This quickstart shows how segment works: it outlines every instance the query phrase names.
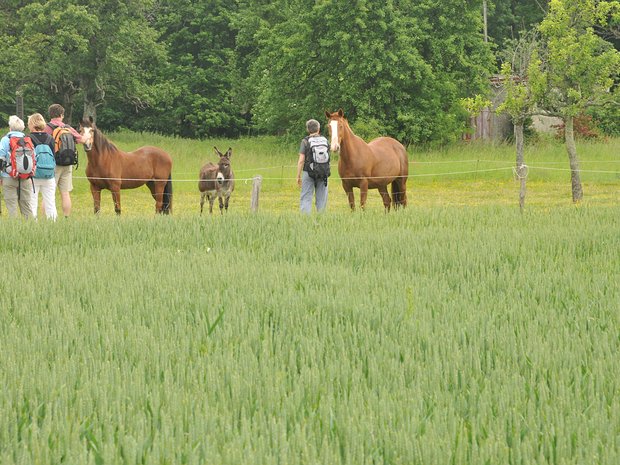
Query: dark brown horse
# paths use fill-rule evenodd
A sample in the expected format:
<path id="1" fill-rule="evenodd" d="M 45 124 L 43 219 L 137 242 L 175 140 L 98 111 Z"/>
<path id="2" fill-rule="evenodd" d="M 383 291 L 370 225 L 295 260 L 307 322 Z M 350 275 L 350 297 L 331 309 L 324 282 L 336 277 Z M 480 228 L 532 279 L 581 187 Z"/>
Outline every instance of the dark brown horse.
<path id="1" fill-rule="evenodd" d="M 408 176 L 408 158 L 406 150 L 401 143 L 391 137 L 380 137 L 368 143 L 353 133 L 341 109 L 334 113 L 325 112 L 328 119 L 332 152 L 339 152 L 338 171 L 351 208 L 355 210 L 355 202 L 353 188 L 360 188 L 360 206 L 364 210 L 366 202 L 368 189 L 378 189 L 381 195 L 385 209 L 389 212 L 391 204 L 396 208 L 407 205 L 406 185 Z M 392 200 L 386 186 L 391 183 Z"/>
<path id="2" fill-rule="evenodd" d="M 124 152 L 120 150 L 105 137 L 96 127 L 91 118 L 82 122 L 80 130 L 88 160 L 86 172 L 94 202 L 94 212 L 98 214 L 100 210 L 101 190 L 106 189 L 111 191 L 116 214 L 121 214 L 121 203 L 120 190 L 136 188 L 146 184 L 156 202 L 156 212 L 167 214 L 171 212 L 172 204 L 172 185 L 171 180 L 172 160 L 169 154 L 157 147 L 145 146 L 131 152 Z"/>
<path id="3" fill-rule="evenodd" d="M 201 169 L 199 175 L 199 182 L 198 186 L 201 193 L 200 210 L 202 215 L 205 198 L 209 200 L 209 212 L 212 213 L 215 196 L 219 201 L 220 214 L 225 209 L 227 213 L 230 197 L 234 189 L 234 174 L 231 165 L 232 148 L 229 148 L 227 152 L 223 154 L 214 146 L 216 154 L 219 155 L 219 161 L 217 165 L 211 162 L 207 162 Z"/>

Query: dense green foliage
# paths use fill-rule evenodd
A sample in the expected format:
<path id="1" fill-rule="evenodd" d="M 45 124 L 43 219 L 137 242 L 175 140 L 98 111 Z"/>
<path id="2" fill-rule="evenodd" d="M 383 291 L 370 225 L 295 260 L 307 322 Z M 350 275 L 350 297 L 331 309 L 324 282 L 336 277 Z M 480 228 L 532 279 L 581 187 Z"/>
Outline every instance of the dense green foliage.
<path id="1" fill-rule="evenodd" d="M 296 215 L 230 215 L 215 221 L 205 218 L 93 219 L 52 223 L 0 222 L 3 245 L 0 259 L 12 278 L 3 280 L 0 310 L 0 339 L 3 394 L 0 398 L 0 462 L 5 465 L 66 463 L 97 464 L 302 463 L 307 464 L 516 463 L 615 465 L 620 459 L 617 432 L 620 428 L 617 271 L 620 267 L 619 213 L 617 208 L 568 208 L 519 214 L 515 208 L 413 208 L 394 215 L 340 213 L 307 218 Z M 307 239 L 309 234 L 330 239 L 324 248 Z M 40 265 L 46 274 L 33 272 Z"/>
<path id="2" fill-rule="evenodd" d="M 539 57 L 538 70 L 535 76 L 530 72 L 532 90 L 542 108 L 563 117 L 578 115 L 591 105 L 604 102 L 610 98 L 614 81 L 620 74 L 620 52 L 595 33 L 595 27 L 600 21 L 600 6 L 592 0 L 552 0 L 549 13 L 540 26 L 544 46 Z"/>
<path id="3" fill-rule="evenodd" d="M 324 109 L 344 108 L 352 122 L 375 125 L 382 131 L 406 142 L 445 141 L 459 136 L 465 118 L 457 100 L 486 91 L 488 74 L 495 68 L 490 44 L 483 43 L 481 4 L 474 0 L 424 1 L 399 0 L 319 1 L 309 3 L 297 0 L 218 0 L 184 1 L 50 0 L 27 1 L 1 1 L 0 38 L 5 46 L 0 53 L 0 64 L 4 70 L 0 91 L 0 115 L 12 114 L 16 89 L 24 93 L 26 112 L 44 111 L 51 102 L 61 102 L 68 110 L 68 119 L 76 123 L 83 114 L 97 116 L 100 126 L 107 129 L 122 127 L 194 137 L 239 135 L 254 131 L 273 133 L 303 133 L 303 121 L 309 117 L 321 117 Z M 29 66 L 10 66 L 22 58 Z M 515 22 L 513 11 L 508 22 Z"/>
<path id="4" fill-rule="evenodd" d="M 409 143 L 452 141 L 462 134 L 467 116 L 459 103 L 464 98 L 489 94 L 488 75 L 498 71 L 507 51 L 522 35 L 542 21 L 550 6 L 547 0 L 487 0 L 488 43 L 483 40 L 483 7 L 481 0 L 318 0 L 310 2 L 299 0 L 121 0 L 0 0 L 0 66 L 4 70 L 0 88 L 0 119 L 14 112 L 16 90 L 25 96 L 25 112 L 44 111 L 50 103 L 59 102 L 67 108 L 67 120 L 76 124 L 82 116 L 94 116 L 103 129 L 125 128 L 200 138 L 260 134 L 303 134 L 303 122 L 310 117 L 322 119 L 323 110 L 343 108 L 353 125 L 368 135 L 387 134 Z M 601 2 L 598 36 L 615 41 L 620 7 L 616 0 Z"/>
<path id="5" fill-rule="evenodd" d="M 488 0 L 488 31 L 490 38 L 496 47 L 496 51 L 501 58 L 503 55 L 503 51 L 511 45 L 515 41 L 520 39 L 525 31 L 529 31 L 542 21 L 547 12 L 548 8 L 549 0 Z"/>

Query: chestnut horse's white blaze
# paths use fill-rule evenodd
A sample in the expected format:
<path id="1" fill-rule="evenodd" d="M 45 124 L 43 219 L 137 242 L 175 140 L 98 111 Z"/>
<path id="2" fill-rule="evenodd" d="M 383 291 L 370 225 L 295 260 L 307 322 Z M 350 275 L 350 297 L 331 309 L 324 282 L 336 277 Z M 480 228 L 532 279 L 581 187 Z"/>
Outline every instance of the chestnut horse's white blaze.
<path id="1" fill-rule="evenodd" d="M 330 127 L 331 139 L 330 145 L 332 146 L 330 148 L 332 152 L 337 152 L 340 150 L 338 130 L 338 121 L 332 119 L 329 123 Z"/>
<path id="2" fill-rule="evenodd" d="M 90 127 L 84 127 L 83 129 L 82 138 L 84 147 L 86 151 L 90 151 L 92 149 L 93 141 L 93 129 Z"/>

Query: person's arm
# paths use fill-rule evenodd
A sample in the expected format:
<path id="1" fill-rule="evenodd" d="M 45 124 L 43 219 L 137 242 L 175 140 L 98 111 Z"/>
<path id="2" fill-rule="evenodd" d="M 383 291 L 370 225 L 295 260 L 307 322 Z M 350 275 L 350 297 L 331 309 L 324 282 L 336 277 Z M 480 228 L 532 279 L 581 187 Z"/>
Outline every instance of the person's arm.
<path id="1" fill-rule="evenodd" d="M 1 164 L 4 165 L 9 162 L 8 161 L 8 155 L 10 146 L 9 145 L 8 141 L 9 141 L 8 137 L 4 136 L 0 141 L 0 158 L 4 163 Z"/>
<path id="2" fill-rule="evenodd" d="M 300 187 L 301 185 L 301 176 L 304 165 L 305 159 L 305 154 L 303 153 L 299 153 L 299 156 L 297 168 L 297 183 Z"/>
<path id="3" fill-rule="evenodd" d="M 8 158 L 8 156 L 10 149 L 10 140 L 9 136 L 5 136 L 0 139 L 0 158 Z"/>
<path id="4" fill-rule="evenodd" d="M 66 127 L 70 130 L 71 133 L 74 137 L 76 141 L 76 143 L 83 143 L 83 139 L 81 134 L 76 130 L 72 127 L 67 125 Z"/>

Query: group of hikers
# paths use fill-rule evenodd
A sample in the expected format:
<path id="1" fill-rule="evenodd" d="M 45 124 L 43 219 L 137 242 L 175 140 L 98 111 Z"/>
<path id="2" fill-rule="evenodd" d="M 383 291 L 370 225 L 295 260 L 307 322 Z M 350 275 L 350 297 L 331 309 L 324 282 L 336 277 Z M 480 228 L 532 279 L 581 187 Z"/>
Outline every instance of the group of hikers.
<path id="1" fill-rule="evenodd" d="M 41 113 L 34 113 L 27 118 L 28 134 L 25 133 L 25 122 L 15 114 L 8 118 L 9 131 L 0 141 L 0 180 L 8 215 L 15 218 L 21 214 L 24 218 L 38 218 L 38 198 L 40 193 L 46 218 L 55 221 L 58 217 L 56 206 L 56 188 L 60 193 L 63 216 L 68 217 L 71 212 L 72 171 L 78 160 L 76 144 L 83 142 L 80 133 L 63 122 L 65 111 L 61 104 L 52 104 L 48 110 L 50 120 L 47 124 Z"/>

